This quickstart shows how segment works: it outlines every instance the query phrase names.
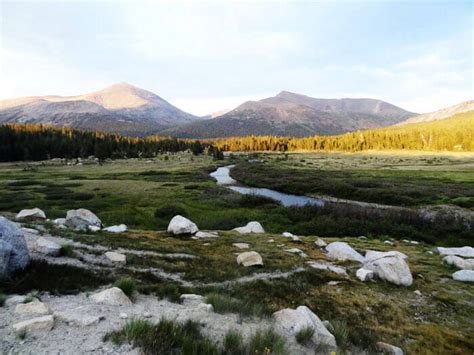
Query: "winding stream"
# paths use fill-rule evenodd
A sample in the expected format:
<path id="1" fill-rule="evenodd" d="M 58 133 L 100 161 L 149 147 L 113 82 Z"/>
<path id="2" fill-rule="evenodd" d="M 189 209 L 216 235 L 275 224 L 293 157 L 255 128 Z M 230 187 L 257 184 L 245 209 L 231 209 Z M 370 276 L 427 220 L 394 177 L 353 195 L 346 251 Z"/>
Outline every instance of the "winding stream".
<path id="1" fill-rule="evenodd" d="M 230 169 L 234 167 L 234 165 L 229 165 L 231 166 L 221 167 L 212 173 L 208 174 L 215 179 L 219 185 L 223 185 L 232 190 L 241 194 L 262 196 L 267 197 L 280 202 L 285 207 L 295 206 L 316 205 L 322 207 L 324 206 L 324 201 L 320 199 L 306 196 L 288 194 L 265 188 L 260 188 L 248 187 L 240 184 L 230 176 Z"/>

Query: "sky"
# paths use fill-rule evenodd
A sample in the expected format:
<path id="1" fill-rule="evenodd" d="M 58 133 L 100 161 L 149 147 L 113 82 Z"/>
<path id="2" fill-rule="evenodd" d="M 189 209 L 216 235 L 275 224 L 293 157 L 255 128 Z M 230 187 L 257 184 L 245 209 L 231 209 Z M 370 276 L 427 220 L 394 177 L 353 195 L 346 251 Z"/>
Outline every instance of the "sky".
<path id="1" fill-rule="evenodd" d="M 457 0 L 443 1 L 244 1 L 78 1 L 35 1 L 17 2 L 0 0 L 0 99 L 34 95 L 74 95 L 95 91 L 117 82 L 126 82 L 153 92 L 191 114 L 202 115 L 234 107 L 248 100 L 256 100 L 275 95 L 284 90 L 321 98 L 366 97 L 381 99 L 411 111 L 419 113 L 428 112 L 474 98 L 473 23 L 473 2 Z"/>

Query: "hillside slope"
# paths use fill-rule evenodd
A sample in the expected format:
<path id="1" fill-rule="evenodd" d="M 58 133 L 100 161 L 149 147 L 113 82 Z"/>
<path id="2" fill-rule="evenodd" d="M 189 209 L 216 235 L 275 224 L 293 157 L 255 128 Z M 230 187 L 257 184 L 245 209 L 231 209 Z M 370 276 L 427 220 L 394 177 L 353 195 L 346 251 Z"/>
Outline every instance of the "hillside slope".
<path id="1" fill-rule="evenodd" d="M 429 113 L 419 115 L 412 117 L 407 120 L 398 124 L 401 125 L 413 123 L 428 122 L 445 119 L 457 114 L 472 111 L 474 110 L 474 100 L 471 100 L 442 109 Z"/>

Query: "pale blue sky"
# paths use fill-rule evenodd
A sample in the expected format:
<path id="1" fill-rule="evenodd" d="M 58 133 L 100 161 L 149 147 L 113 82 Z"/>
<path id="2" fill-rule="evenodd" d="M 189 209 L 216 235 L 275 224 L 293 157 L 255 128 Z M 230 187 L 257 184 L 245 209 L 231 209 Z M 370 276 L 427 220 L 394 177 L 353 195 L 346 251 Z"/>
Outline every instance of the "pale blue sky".
<path id="1" fill-rule="evenodd" d="M 473 98 L 473 2 L 469 1 L 306 1 L 200 2 L 173 1 L 163 2 L 120 1 L 40 1 L 12 2 L 0 0 L 0 98 L 50 94 L 71 95 L 97 90 L 116 82 L 124 81 L 152 91 L 188 112 L 200 115 L 235 106 L 248 99 L 259 99 L 286 90 L 317 97 L 370 97 L 379 98 L 416 112 L 427 112 Z"/>

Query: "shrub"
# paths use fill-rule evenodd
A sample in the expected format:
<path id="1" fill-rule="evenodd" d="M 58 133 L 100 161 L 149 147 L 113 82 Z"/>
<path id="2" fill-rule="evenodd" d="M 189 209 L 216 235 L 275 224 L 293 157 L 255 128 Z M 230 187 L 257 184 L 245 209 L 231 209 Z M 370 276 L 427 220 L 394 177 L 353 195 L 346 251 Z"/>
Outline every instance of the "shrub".
<path id="1" fill-rule="evenodd" d="M 249 353 L 263 354 L 268 353 L 279 355 L 288 354 L 286 349 L 286 345 L 284 340 L 281 336 L 271 329 L 268 329 L 263 331 L 259 330 L 255 334 L 250 340 L 249 345 Z"/>
<path id="2" fill-rule="evenodd" d="M 298 343 L 304 345 L 308 343 L 310 341 L 314 334 L 315 330 L 311 327 L 306 327 L 304 328 L 303 328 L 296 333 L 295 337 Z"/>
<path id="3" fill-rule="evenodd" d="M 75 253 L 74 249 L 71 244 L 66 244 L 62 246 L 60 252 L 61 255 L 64 256 L 72 258 L 76 256 L 76 251 Z"/>
<path id="4" fill-rule="evenodd" d="M 27 334 L 27 329 L 25 328 L 21 329 L 23 330 L 18 331 L 16 335 L 18 339 L 23 340 L 26 338 Z"/>
<path id="5" fill-rule="evenodd" d="M 233 330 L 229 330 L 225 335 L 224 340 L 224 344 L 223 342 L 225 354 L 240 354 L 244 353 L 242 335 L 238 332 Z"/>
<path id="6" fill-rule="evenodd" d="M 0 294 L 0 307 L 3 307 L 7 298 L 5 294 L 1 293 Z"/>
<path id="7" fill-rule="evenodd" d="M 134 280 L 130 278 L 121 278 L 114 283 L 114 287 L 115 286 L 121 289 L 127 296 L 131 297 L 136 290 L 137 286 L 135 280 Z"/>
<path id="8" fill-rule="evenodd" d="M 183 208 L 179 206 L 173 205 L 165 205 L 155 210 L 154 215 L 157 218 L 171 218 L 177 215 L 187 216 L 186 215 L 186 210 Z"/>
<path id="9" fill-rule="evenodd" d="M 263 307 L 255 303 L 256 302 L 244 301 L 227 295 L 216 293 L 211 293 L 206 296 L 206 302 L 212 305 L 215 312 L 220 313 L 235 313 L 239 314 L 243 316 L 261 316 L 265 314 Z"/>

